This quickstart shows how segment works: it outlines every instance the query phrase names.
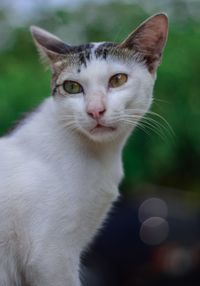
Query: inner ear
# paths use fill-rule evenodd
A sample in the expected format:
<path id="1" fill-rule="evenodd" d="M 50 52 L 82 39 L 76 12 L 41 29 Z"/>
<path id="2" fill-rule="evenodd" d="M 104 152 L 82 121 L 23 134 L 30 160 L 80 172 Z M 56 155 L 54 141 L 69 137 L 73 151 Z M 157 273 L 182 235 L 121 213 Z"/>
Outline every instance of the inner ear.
<path id="1" fill-rule="evenodd" d="M 71 47 L 54 35 L 40 28 L 35 26 L 31 26 L 31 32 L 35 43 L 37 47 L 39 52 L 43 59 L 48 61 L 51 65 L 57 61 L 64 55 L 66 55 L 70 48 Z"/>
<path id="2" fill-rule="evenodd" d="M 167 39 L 168 29 L 168 20 L 167 16 L 163 13 L 152 16 L 144 22 L 121 43 L 119 47 L 132 50 L 142 55 L 142 57 L 146 62 L 150 71 L 154 73 L 160 61 L 163 51 Z"/>

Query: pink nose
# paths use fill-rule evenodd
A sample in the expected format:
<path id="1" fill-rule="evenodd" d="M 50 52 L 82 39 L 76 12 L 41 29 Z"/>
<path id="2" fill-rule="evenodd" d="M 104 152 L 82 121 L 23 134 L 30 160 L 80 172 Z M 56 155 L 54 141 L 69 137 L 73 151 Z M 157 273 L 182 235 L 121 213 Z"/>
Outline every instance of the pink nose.
<path id="1" fill-rule="evenodd" d="M 96 120 L 103 116 L 103 114 L 104 114 L 106 110 L 104 106 L 100 107 L 102 108 L 88 108 L 87 111 L 88 115 L 94 119 L 96 119 Z"/>

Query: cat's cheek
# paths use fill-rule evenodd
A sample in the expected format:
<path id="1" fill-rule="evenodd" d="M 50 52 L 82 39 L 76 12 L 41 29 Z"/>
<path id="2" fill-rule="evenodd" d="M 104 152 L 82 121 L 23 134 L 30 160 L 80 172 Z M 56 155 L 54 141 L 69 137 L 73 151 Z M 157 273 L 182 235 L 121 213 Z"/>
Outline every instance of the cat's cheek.
<path id="1" fill-rule="evenodd" d="M 114 115 L 118 115 L 120 113 L 124 111 L 127 105 L 128 104 L 130 104 L 133 100 L 133 98 L 132 93 L 130 96 L 130 91 L 128 90 L 125 91 L 121 90 L 119 91 L 112 92 L 112 94 L 110 94 L 107 103 L 108 107 L 107 109 L 110 114 L 114 116 Z"/>
<path id="2" fill-rule="evenodd" d="M 66 115 L 68 114 L 72 114 L 76 117 L 85 112 L 84 102 L 81 97 L 82 96 L 74 95 L 75 96 L 70 95 L 68 96 L 59 101 L 58 106 L 58 112 L 61 111 L 65 113 Z"/>

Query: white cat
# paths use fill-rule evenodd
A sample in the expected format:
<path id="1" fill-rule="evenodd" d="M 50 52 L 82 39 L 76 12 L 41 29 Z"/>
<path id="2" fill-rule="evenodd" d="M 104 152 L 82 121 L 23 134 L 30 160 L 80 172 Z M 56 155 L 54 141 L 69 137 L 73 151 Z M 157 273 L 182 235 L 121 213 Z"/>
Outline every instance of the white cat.
<path id="1" fill-rule="evenodd" d="M 49 63 L 53 72 L 52 83 L 52 97 L 48 99 L 13 132 L 0 140 L 0 275 L 0 286 L 19 286 L 27 284 L 33 286 L 79 286 L 79 260 L 81 251 L 88 245 L 100 227 L 113 202 L 118 197 L 118 186 L 123 174 L 121 155 L 123 147 L 128 137 L 141 118 L 150 107 L 152 100 L 152 92 L 155 79 L 155 75 L 167 37 L 167 16 L 161 13 L 150 18 L 120 44 L 106 43 L 93 43 L 74 47 L 66 44 L 53 35 L 37 27 L 32 27 L 33 38 L 41 54 Z"/>

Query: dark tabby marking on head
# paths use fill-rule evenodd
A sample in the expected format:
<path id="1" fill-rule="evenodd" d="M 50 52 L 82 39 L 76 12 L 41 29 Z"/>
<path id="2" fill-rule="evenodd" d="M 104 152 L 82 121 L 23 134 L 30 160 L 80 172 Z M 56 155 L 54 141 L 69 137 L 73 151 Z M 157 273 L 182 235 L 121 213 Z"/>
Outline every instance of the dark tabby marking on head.
<path id="1" fill-rule="evenodd" d="M 69 55 L 70 53 L 74 54 L 84 52 L 88 51 L 87 52 L 91 51 L 90 52 L 91 52 L 92 48 L 94 47 L 94 44 L 90 43 L 86 43 L 88 44 L 84 44 L 77 46 L 71 46 L 69 52 L 68 50 Z"/>
<path id="2" fill-rule="evenodd" d="M 78 63 L 77 63 L 79 66 L 84 65 L 86 68 L 87 64 L 87 61 L 90 61 L 93 47 L 94 47 L 94 44 L 88 43 L 89 44 L 85 44 L 77 46 L 71 46 L 69 50 L 67 52 L 67 56 L 72 56 L 76 62 L 78 58 Z M 80 68 L 79 67 L 78 72 L 80 72 Z"/>
<path id="3" fill-rule="evenodd" d="M 66 63 L 69 65 L 73 65 L 78 67 L 77 71 L 79 74 L 81 70 L 81 66 L 87 67 L 87 63 L 91 61 L 94 56 L 97 59 L 101 59 L 105 60 L 109 57 L 108 56 L 123 60 L 126 60 L 132 58 L 136 53 L 137 52 L 133 50 L 129 50 L 125 48 L 122 49 L 118 44 L 110 42 L 105 42 L 101 44 L 100 44 L 96 47 L 95 48 L 95 44 L 90 43 L 81 45 L 79 46 L 73 46 L 69 47 L 69 45 L 66 49 L 66 60 L 63 64 L 63 69 L 66 65 Z M 63 70 L 61 66 L 60 71 Z"/>
<path id="4" fill-rule="evenodd" d="M 95 54 L 96 58 L 99 58 L 106 59 L 108 54 L 109 54 L 109 50 L 110 52 L 115 46 L 116 48 L 117 44 L 109 42 L 106 42 L 98 46 L 96 50 L 95 49 Z"/>
<path id="5" fill-rule="evenodd" d="M 94 44 L 88 43 L 90 44 L 85 44 L 78 46 L 72 46 L 68 48 L 66 52 L 67 56 L 72 56 L 75 64 L 82 65 L 86 67 L 88 62 L 91 60 L 93 54 L 92 51 L 94 47 Z M 113 48 L 117 46 L 117 44 L 109 42 L 106 42 L 101 44 L 95 49 L 94 54 L 95 57 L 98 58 L 106 59 L 108 55 Z M 77 61 L 78 59 L 78 63 Z"/>
<path id="6" fill-rule="evenodd" d="M 112 48 L 113 49 L 117 44 L 107 42 L 99 45 L 94 51 L 94 54 L 93 51 L 94 47 L 95 49 L 95 45 L 91 43 L 85 44 L 78 46 L 73 46 L 69 47 L 69 45 L 66 49 L 66 55 L 69 60 L 72 64 L 77 65 L 79 66 L 77 71 L 80 72 L 80 68 L 83 64 L 84 67 L 87 67 L 87 62 L 91 61 L 91 60 L 93 56 L 97 58 L 99 58 L 106 59 Z"/>
<path id="7" fill-rule="evenodd" d="M 88 44 L 77 46 L 72 47 L 68 50 L 67 55 L 68 57 L 72 56 L 72 63 L 79 66 L 78 71 L 79 72 L 80 72 L 80 68 L 83 64 L 84 67 L 87 67 L 87 62 L 91 61 L 91 60 L 93 56 L 97 59 L 101 58 L 102 59 L 106 60 L 108 55 L 110 54 L 111 55 L 112 54 L 111 50 L 117 46 L 117 44 L 109 42 L 105 42 L 97 46 L 93 53 L 93 49 L 95 48 L 94 44 Z"/>
<path id="8" fill-rule="evenodd" d="M 86 56 L 84 52 L 80 52 L 82 53 L 79 53 L 79 59 L 80 65 L 84 65 L 86 67 L 87 66 L 86 61 Z"/>
<path id="9" fill-rule="evenodd" d="M 94 44 L 88 44 L 75 47 L 71 47 L 71 51 L 72 61 L 71 59 L 72 64 L 80 66 L 78 68 L 78 72 L 80 72 L 81 65 L 82 66 L 87 67 L 87 62 L 88 62 L 94 57 L 97 59 L 101 59 L 105 60 L 109 57 L 108 56 L 116 58 L 119 60 L 127 61 L 134 57 L 138 54 L 134 49 L 130 50 L 125 48 L 121 48 L 118 44 L 110 42 L 104 42 L 95 48 Z M 68 54 L 70 58 L 70 53 L 68 53 Z M 94 52 L 92 51 L 94 48 Z"/>

